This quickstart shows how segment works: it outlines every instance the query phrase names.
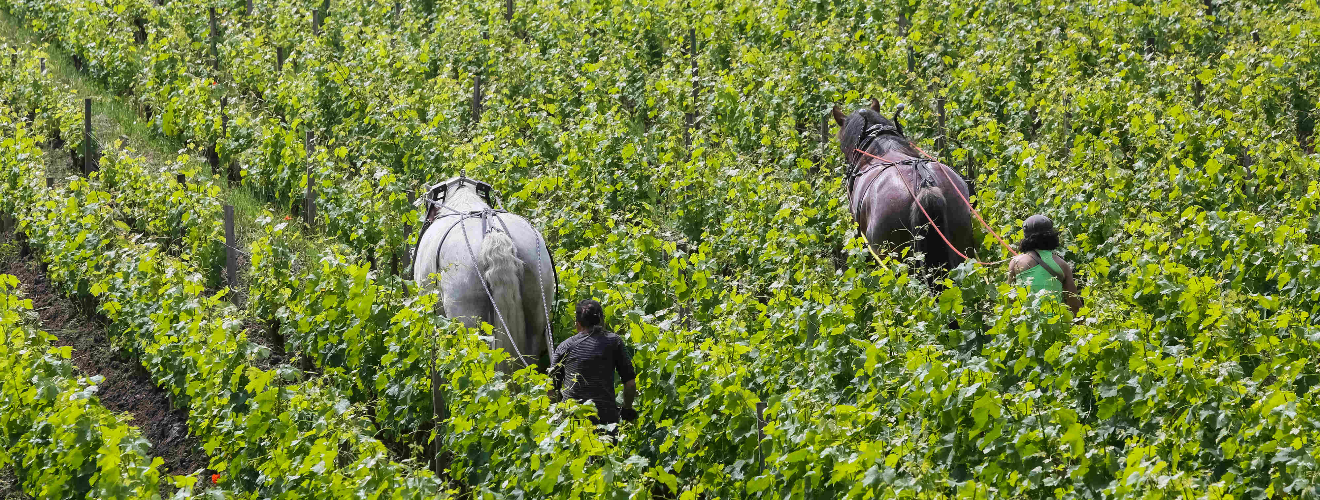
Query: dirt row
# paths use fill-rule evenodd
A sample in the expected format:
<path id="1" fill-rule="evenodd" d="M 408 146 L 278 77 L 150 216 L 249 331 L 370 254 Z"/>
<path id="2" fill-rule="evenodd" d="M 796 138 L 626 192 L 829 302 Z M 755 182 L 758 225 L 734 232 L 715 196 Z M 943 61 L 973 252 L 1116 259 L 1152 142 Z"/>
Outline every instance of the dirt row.
<path id="1" fill-rule="evenodd" d="M 49 280 L 42 264 L 33 255 L 22 252 L 10 233 L 0 235 L 0 274 L 10 274 L 18 277 L 23 295 L 32 300 L 34 310 L 40 317 L 40 328 L 56 336 L 56 345 L 73 347 L 72 362 L 84 376 L 103 376 L 97 392 L 101 404 L 110 410 L 132 416 L 131 424 L 138 427 L 151 445 L 151 453 L 163 460 L 162 475 L 191 475 L 199 471 L 205 474 L 208 461 L 196 437 L 190 436 L 187 430 L 187 411 L 173 407 L 168 392 L 156 386 L 144 368 L 130 354 L 112 347 L 106 334 L 106 329 L 94 311 L 80 305 L 63 295 Z M 0 479 L 0 498 L 10 498 L 5 483 Z M 18 490 L 18 484 L 12 484 L 14 490 Z"/>

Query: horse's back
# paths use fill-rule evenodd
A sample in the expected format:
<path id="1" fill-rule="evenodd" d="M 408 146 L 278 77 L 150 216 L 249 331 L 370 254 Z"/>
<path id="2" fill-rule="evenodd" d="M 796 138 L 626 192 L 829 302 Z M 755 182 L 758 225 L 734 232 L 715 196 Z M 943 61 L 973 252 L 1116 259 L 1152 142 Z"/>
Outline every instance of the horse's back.
<path id="1" fill-rule="evenodd" d="M 522 264 L 519 282 L 525 323 L 519 344 L 524 353 L 536 353 L 548 348 L 544 334 L 555 299 L 556 278 L 550 254 L 540 233 L 523 217 L 507 213 L 497 213 L 483 223 L 480 217 L 470 217 L 463 221 L 459 215 L 438 218 L 428 226 L 418 247 L 414 278 L 425 289 L 440 289 L 445 316 L 475 327 L 482 322 L 498 325 L 493 305 L 478 270 L 477 258 L 489 230 L 506 231 L 513 243 L 515 255 Z M 438 273 L 438 280 L 430 279 L 432 273 Z"/>
<path id="2" fill-rule="evenodd" d="M 963 201 L 968 194 L 967 184 L 957 172 L 944 164 L 932 161 L 925 164 L 927 172 L 919 172 L 917 167 L 905 163 L 870 171 L 855 179 L 852 206 L 852 212 L 869 244 L 875 246 L 878 252 L 890 252 L 911 244 L 919 228 L 912 225 L 911 220 L 926 220 L 926 214 L 914 203 L 914 197 L 923 189 L 935 188 L 944 200 L 942 214 L 928 214 L 943 221 L 938 227 L 959 251 L 968 252 L 974 244 L 970 210 Z M 929 236 L 938 239 L 938 245 L 946 245 L 939 235 L 933 233 Z M 955 260 L 954 265 L 962 260 L 953 254 Z"/>

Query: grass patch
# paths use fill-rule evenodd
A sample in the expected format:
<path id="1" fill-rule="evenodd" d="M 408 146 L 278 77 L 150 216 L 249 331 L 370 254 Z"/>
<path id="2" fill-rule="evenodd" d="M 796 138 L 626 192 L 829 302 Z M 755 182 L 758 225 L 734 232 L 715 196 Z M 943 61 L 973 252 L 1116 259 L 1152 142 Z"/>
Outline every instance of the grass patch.
<path id="1" fill-rule="evenodd" d="M 270 210 L 279 223 L 284 211 L 275 209 L 247 187 L 229 185 L 224 175 L 213 175 L 201 147 L 158 133 L 137 104 L 113 92 L 76 69 L 69 54 L 41 39 L 28 29 L 21 20 L 0 9 L 0 46 L 25 47 L 35 57 L 45 57 L 47 71 L 53 80 L 65 84 L 78 99 L 89 98 L 93 100 L 93 135 L 99 144 L 110 145 L 116 142 L 142 156 L 146 164 L 162 171 L 186 154 L 183 167 L 222 188 L 225 203 L 234 206 L 236 246 L 240 249 L 240 270 L 248 267 L 247 245 L 263 234 L 258 220 Z M 290 219 L 290 244 L 301 262 L 308 263 L 312 255 L 326 245 L 296 219 Z M 46 147 L 47 172 L 60 183 L 70 176 L 81 175 L 81 165 L 74 165 L 68 149 L 56 150 Z M 238 294 L 246 296 L 245 272 L 240 271 Z M 3 57 L 8 57 L 9 50 L 3 50 Z"/>
<path id="2" fill-rule="evenodd" d="M 172 160 L 181 152 L 188 149 L 188 145 L 178 140 L 156 134 L 137 106 L 110 92 L 105 87 L 76 70 L 69 55 L 33 34 L 23 25 L 22 21 L 0 9 L 0 40 L 11 46 L 25 46 L 34 51 L 37 57 L 45 57 L 48 74 L 54 79 L 67 85 L 79 99 L 90 97 L 93 101 L 93 134 L 100 144 L 111 144 L 117 139 L 147 158 L 150 164 L 160 165 Z M 72 169 L 71 161 L 64 168 L 75 174 L 81 170 Z M 56 156 L 68 157 L 67 153 Z"/>

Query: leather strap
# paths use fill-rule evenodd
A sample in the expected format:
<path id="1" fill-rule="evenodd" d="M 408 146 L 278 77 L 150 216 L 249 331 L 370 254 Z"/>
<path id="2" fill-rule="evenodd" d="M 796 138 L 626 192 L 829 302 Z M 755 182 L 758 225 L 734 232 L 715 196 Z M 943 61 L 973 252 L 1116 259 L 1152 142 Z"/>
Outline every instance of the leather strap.
<path id="1" fill-rule="evenodd" d="M 1035 263 L 1045 269 L 1049 273 L 1060 281 L 1061 284 L 1066 283 L 1066 280 L 1062 274 L 1046 264 L 1040 257 L 1037 251 L 1031 251 L 1026 253 L 1032 258 Z"/>

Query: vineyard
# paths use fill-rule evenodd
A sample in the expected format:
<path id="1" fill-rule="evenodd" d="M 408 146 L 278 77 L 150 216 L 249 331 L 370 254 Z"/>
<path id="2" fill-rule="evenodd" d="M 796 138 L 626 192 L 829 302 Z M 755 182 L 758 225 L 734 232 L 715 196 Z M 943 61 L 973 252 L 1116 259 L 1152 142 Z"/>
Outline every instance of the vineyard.
<path id="1" fill-rule="evenodd" d="M 6 229 L 0 259 L 28 259 L 65 299 L 184 417 L 203 468 L 183 468 L 160 458 L 152 424 L 111 408 L 103 376 L 74 365 L 80 354 L 42 327 L 27 281 L 0 273 L 0 471 L 11 477 L 13 498 L 817 498 L 1070 497 L 1320 498 L 1320 94 L 1320 5 L 1316 1 L 1140 0 L 887 0 L 525 1 L 349 0 L 0 0 L 0 213 Z M 585 419 L 592 407 L 549 400 L 545 369 L 500 370 L 511 354 L 490 348 L 491 325 L 473 331 L 435 314 L 438 298 L 405 279 L 421 216 L 413 203 L 427 186 L 461 173 L 493 184 L 507 208 L 540 228 L 555 259 L 559 285 L 553 327 L 558 342 L 573 334 L 573 304 L 596 297 L 636 365 L 639 420 L 621 425 L 614 445 Z M 861 109 L 874 96 L 887 117 L 902 102 L 906 134 L 970 181 L 973 203 L 996 233 L 1017 242 L 1024 218 L 1039 212 L 1055 220 L 1087 306 L 1079 312 L 1007 284 L 1006 252 L 991 233 L 978 227 L 976 258 L 930 284 L 908 254 L 873 259 L 848 212 L 844 164 L 829 108 Z M 121 109 L 119 135 L 93 126 L 91 107 Z"/>

